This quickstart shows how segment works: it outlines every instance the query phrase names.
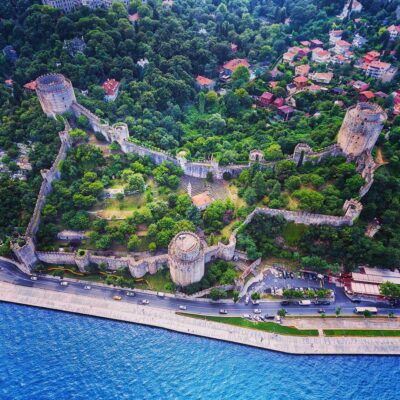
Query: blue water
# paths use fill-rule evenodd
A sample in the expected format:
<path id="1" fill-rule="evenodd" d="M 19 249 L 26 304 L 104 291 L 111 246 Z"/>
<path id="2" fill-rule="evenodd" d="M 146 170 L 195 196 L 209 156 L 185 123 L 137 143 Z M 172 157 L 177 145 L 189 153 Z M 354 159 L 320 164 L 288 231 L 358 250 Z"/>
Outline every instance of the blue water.
<path id="1" fill-rule="evenodd" d="M 318 399 L 343 400 L 391 400 L 400 398 L 400 357 L 353 357 L 293 356 L 195 337 L 142 326 L 20 306 L 0 303 L 0 400 L 41 399 L 218 399 L 314 400 Z"/>

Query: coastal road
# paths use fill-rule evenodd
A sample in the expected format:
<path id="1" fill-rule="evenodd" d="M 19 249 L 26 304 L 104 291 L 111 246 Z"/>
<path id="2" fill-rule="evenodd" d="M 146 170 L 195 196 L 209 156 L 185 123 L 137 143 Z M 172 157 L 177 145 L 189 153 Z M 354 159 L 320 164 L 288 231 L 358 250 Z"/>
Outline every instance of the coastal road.
<path id="1" fill-rule="evenodd" d="M 276 315 L 277 311 L 282 308 L 279 301 L 262 302 L 258 305 L 254 305 L 250 303 L 246 305 L 243 300 L 235 304 L 231 303 L 220 303 L 209 301 L 202 301 L 185 298 L 171 297 L 160 297 L 155 294 L 147 293 L 141 293 L 126 289 L 120 289 L 88 282 L 68 282 L 68 286 L 63 286 L 59 278 L 38 275 L 37 280 L 31 280 L 31 277 L 25 274 L 16 267 L 13 263 L 0 260 L 0 280 L 6 282 L 21 286 L 34 287 L 59 292 L 67 292 L 81 295 L 83 299 L 86 297 L 111 299 L 116 295 L 121 297 L 121 301 L 138 303 L 143 300 L 148 300 L 152 307 L 174 310 L 179 310 L 179 306 L 186 306 L 186 311 L 201 314 L 211 314 L 218 315 L 220 309 L 225 309 L 229 315 L 234 315 L 253 314 L 255 309 L 260 309 L 263 315 Z M 353 314 L 354 306 L 376 306 L 379 310 L 379 314 L 387 314 L 390 312 L 400 315 L 400 308 L 391 308 L 380 303 L 376 304 L 368 302 L 363 302 L 356 304 L 352 303 L 344 296 L 337 296 L 337 300 L 328 306 L 303 306 L 293 305 L 284 307 L 290 315 L 317 315 L 320 308 L 324 308 L 325 314 L 334 314 L 337 307 L 341 307 L 341 314 L 346 315 Z M 134 296 L 128 296 L 126 292 L 135 292 Z M 85 289 L 86 284 L 91 286 L 90 290 Z"/>

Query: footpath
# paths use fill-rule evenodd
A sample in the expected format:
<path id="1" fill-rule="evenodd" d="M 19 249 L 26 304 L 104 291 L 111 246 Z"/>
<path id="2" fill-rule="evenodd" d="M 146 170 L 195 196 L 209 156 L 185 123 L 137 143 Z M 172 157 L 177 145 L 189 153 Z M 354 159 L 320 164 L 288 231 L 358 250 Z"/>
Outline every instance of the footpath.
<path id="1" fill-rule="evenodd" d="M 13 303 L 92 316 L 162 328 L 178 332 L 220 340 L 281 352 L 295 354 L 327 354 L 380 355 L 400 355 L 400 338 L 390 337 L 375 337 L 371 338 L 359 337 L 355 338 L 343 337 L 307 337 L 289 336 L 238 327 L 225 324 L 177 315 L 174 311 L 154 308 L 131 303 L 103 298 L 85 296 L 36 288 L 19 286 L 0 281 L 0 301 Z"/>

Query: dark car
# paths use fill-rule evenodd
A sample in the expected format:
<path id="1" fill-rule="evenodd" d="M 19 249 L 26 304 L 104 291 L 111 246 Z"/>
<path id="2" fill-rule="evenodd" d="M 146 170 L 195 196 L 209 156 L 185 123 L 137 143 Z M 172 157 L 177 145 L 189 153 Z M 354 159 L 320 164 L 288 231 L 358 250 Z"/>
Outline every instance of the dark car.
<path id="1" fill-rule="evenodd" d="M 358 298 L 351 298 L 351 302 L 355 303 L 359 303 L 362 301 Z"/>
<path id="2" fill-rule="evenodd" d="M 319 310 L 318 308 L 318 313 L 323 314 L 325 313 L 325 310 L 321 308 Z"/>
<path id="3" fill-rule="evenodd" d="M 331 304 L 330 301 L 326 300 L 316 300 L 314 304 L 317 305 L 329 305 Z"/>
<path id="4" fill-rule="evenodd" d="M 291 305 L 293 303 L 291 301 L 285 300 L 283 302 L 282 300 L 280 304 L 283 306 Z"/>
<path id="5" fill-rule="evenodd" d="M 264 319 L 269 320 L 276 318 L 274 316 L 274 315 L 265 314 L 264 317 Z"/>

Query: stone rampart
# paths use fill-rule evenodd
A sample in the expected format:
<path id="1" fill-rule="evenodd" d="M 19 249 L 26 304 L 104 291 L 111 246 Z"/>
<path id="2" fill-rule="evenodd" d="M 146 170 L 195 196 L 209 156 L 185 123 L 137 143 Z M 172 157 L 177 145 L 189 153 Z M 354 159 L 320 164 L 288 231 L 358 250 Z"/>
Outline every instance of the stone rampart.
<path id="1" fill-rule="evenodd" d="M 47 195 L 52 191 L 52 182 L 60 177 L 59 163 L 66 159 L 65 158 L 70 145 L 69 133 L 70 127 L 67 121 L 65 121 L 65 130 L 59 133 L 61 141 L 61 145 L 57 156 L 50 169 L 43 172 L 43 179 L 32 216 L 28 225 L 25 235 L 33 238 L 34 240 L 40 223 L 40 214 L 46 202 Z"/>
<path id="2" fill-rule="evenodd" d="M 36 251 L 36 255 L 39 261 L 44 262 L 50 264 L 73 265 L 75 264 L 75 255 L 74 253 L 64 252 L 46 252 Z"/>

